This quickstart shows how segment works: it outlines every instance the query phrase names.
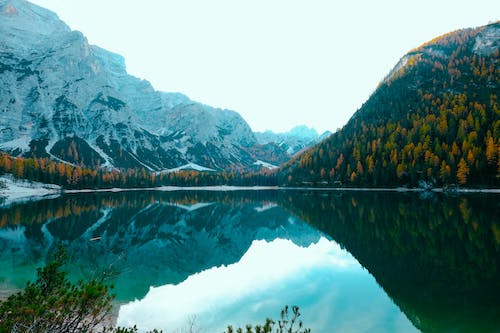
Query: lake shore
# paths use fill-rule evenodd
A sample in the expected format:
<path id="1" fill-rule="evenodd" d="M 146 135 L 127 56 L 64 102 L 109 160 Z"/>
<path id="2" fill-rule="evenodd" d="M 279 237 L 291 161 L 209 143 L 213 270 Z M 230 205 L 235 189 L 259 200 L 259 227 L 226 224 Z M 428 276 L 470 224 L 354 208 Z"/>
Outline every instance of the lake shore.
<path id="1" fill-rule="evenodd" d="M 427 192 L 434 193 L 466 194 L 473 193 L 500 194 L 500 189 L 468 188 L 455 188 L 451 189 L 439 188 L 424 189 L 420 188 L 406 188 L 402 187 L 394 188 L 385 188 L 381 187 L 373 188 L 361 187 L 357 188 L 351 187 L 293 187 L 271 186 L 234 186 L 228 185 L 206 186 L 167 186 L 140 188 L 111 188 L 67 190 L 58 185 L 42 183 L 16 179 L 9 175 L 4 175 L 0 177 L 0 181 L 5 184 L 5 188 L 0 188 L 0 200 L 3 199 L 2 205 L 7 205 L 27 201 L 33 201 L 50 198 L 54 198 L 64 194 L 92 193 L 111 192 L 152 191 L 170 192 L 183 191 L 213 191 L 218 192 L 241 191 L 309 191 L 342 192 L 352 191 L 363 192 L 414 192 L 423 193 Z"/>
<path id="2" fill-rule="evenodd" d="M 37 200 L 45 198 L 56 197 L 60 195 L 63 188 L 59 185 L 36 182 L 14 178 L 12 175 L 8 174 L 0 176 L 0 184 L 4 185 L 0 189 L 0 202 L 3 205 L 7 205 L 20 202 Z"/>
<path id="3" fill-rule="evenodd" d="M 72 194 L 73 193 L 87 193 L 110 192 L 141 191 L 160 191 L 164 192 L 187 191 L 213 191 L 217 192 L 232 191 L 326 191 L 339 192 L 348 191 L 371 192 L 424 192 L 447 193 L 485 193 L 500 194 L 500 189 L 463 188 L 449 190 L 442 188 L 423 189 L 421 188 L 404 188 L 400 187 L 396 188 L 372 188 L 362 187 L 358 188 L 342 187 L 293 187 L 271 186 L 242 186 L 220 185 L 214 186 L 168 186 L 141 188 L 120 188 L 98 189 L 63 190 L 64 193 Z"/>

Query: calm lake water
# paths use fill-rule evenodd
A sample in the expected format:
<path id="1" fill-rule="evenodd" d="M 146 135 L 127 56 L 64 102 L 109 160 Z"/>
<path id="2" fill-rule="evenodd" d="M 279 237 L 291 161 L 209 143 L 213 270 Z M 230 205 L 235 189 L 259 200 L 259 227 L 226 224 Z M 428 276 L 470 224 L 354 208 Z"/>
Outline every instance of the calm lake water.
<path id="1" fill-rule="evenodd" d="M 200 332 L 222 332 L 227 325 L 260 324 L 267 317 L 277 318 L 284 304 L 299 305 L 305 326 L 317 332 L 500 332 L 500 196 L 491 194 L 454 196 L 401 193 L 297 191 L 185 192 L 137 192 L 66 195 L 58 198 L 0 208 L 0 296 L 23 287 L 61 242 L 68 250 L 71 260 L 67 268 L 72 279 L 103 277 L 115 286 L 119 325 L 136 324 L 142 330 L 156 327 L 168 332 L 185 329 L 192 321 Z"/>

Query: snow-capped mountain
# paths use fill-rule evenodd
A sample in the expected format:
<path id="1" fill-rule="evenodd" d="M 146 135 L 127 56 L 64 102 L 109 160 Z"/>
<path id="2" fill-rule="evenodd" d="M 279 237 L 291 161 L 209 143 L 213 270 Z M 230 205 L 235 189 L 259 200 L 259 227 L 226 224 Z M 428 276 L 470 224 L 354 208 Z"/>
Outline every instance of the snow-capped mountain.
<path id="1" fill-rule="evenodd" d="M 191 163 L 212 169 L 243 168 L 254 164 L 259 158 L 260 149 L 254 134 L 241 116 L 234 111 L 217 109 L 193 101 L 180 93 L 167 93 L 156 91 L 149 82 L 127 74 L 124 58 L 118 55 L 88 43 L 87 39 L 78 31 L 73 31 L 52 12 L 23 0 L 0 0 L 0 149 L 14 155 L 37 156 L 49 156 L 66 162 L 90 166 L 127 167 L 144 167 L 150 170 L 174 169 Z"/>
<path id="2" fill-rule="evenodd" d="M 255 133 L 257 140 L 259 144 L 265 144 L 274 143 L 286 151 L 289 156 L 292 156 L 305 148 L 311 147 L 329 136 L 332 132 L 327 131 L 320 135 L 315 129 L 303 125 L 292 128 L 289 132 L 279 133 L 275 133 L 271 131 L 259 132 Z"/>

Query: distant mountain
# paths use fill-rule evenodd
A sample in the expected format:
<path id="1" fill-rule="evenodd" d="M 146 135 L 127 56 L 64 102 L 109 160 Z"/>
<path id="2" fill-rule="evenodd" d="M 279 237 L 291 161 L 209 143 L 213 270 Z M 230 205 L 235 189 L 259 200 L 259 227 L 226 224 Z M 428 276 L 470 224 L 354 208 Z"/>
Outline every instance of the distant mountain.
<path id="1" fill-rule="evenodd" d="M 459 30 L 434 39 L 405 55 L 364 104 L 353 116 L 342 130 L 335 133 L 326 140 L 287 163 L 280 171 L 282 182 L 289 184 L 312 184 L 360 186 L 419 186 L 428 187 L 455 184 L 470 186 L 500 186 L 500 113 L 499 109 L 500 75 L 500 24 L 498 22 L 480 28 Z"/>
<path id="2" fill-rule="evenodd" d="M 290 156 L 292 156 L 305 148 L 309 148 L 322 140 L 327 138 L 332 132 L 327 131 L 320 135 L 315 129 L 303 125 L 292 128 L 290 131 L 282 133 L 276 133 L 271 131 L 259 132 L 254 133 L 259 144 L 266 144 L 273 143 L 277 145 L 282 149 Z"/>
<path id="3" fill-rule="evenodd" d="M 0 0 L 0 149 L 14 155 L 48 157 L 74 164 L 127 168 L 143 168 L 156 171 L 194 165 L 215 170 L 228 169 L 239 169 L 254 165 L 266 153 L 261 150 L 251 129 L 241 116 L 234 111 L 217 109 L 193 101 L 181 94 L 157 92 L 150 83 L 127 74 L 123 57 L 87 43 L 87 39 L 79 31 L 73 31 L 52 12 L 22 0 Z"/>

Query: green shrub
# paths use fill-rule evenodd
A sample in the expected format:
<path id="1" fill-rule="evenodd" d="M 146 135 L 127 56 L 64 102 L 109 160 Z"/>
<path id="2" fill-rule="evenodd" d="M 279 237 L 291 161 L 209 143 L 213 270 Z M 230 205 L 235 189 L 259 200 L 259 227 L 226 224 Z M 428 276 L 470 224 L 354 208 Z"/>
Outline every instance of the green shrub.
<path id="1" fill-rule="evenodd" d="M 13 295 L 0 304 L 0 332 L 31 332 L 35 333 L 42 332 L 91 332 L 100 324 L 110 312 L 112 297 L 109 292 L 110 288 L 99 281 L 93 280 L 86 282 L 80 281 L 75 284 L 69 282 L 65 273 L 61 269 L 66 259 L 65 251 L 60 249 L 55 256 L 53 261 L 49 262 L 45 267 L 37 269 L 37 278 L 34 283 L 28 282 L 24 290 Z"/>
<path id="2" fill-rule="evenodd" d="M 302 321 L 297 321 L 300 316 L 299 307 L 297 306 L 292 306 L 292 313 L 289 312 L 288 304 L 281 312 L 281 320 L 276 322 L 268 317 L 263 325 L 256 325 L 254 328 L 250 325 L 246 325 L 244 329 L 240 327 L 235 329 L 231 326 L 228 326 L 227 330 L 223 333 L 310 333 L 312 330 L 303 327 Z"/>
<path id="3" fill-rule="evenodd" d="M 130 333 L 138 333 L 137 327 L 105 327 L 103 323 L 111 310 L 111 304 L 113 297 L 110 293 L 111 287 L 104 284 L 98 280 L 82 281 L 72 284 L 67 278 L 67 274 L 62 269 L 67 257 L 64 249 L 60 247 L 53 259 L 43 267 L 37 269 L 37 278 L 35 282 L 27 282 L 25 289 L 11 296 L 6 300 L 0 303 L 0 333 L 28 332 L 33 333 L 58 332 L 71 333 L 75 332 Z M 298 319 L 300 315 L 299 308 L 294 305 L 291 309 L 287 305 L 281 312 L 281 319 L 277 322 L 268 318 L 264 324 L 255 326 L 247 325 L 244 329 L 240 328 L 234 329 L 230 325 L 225 333 L 310 333 L 310 329 L 303 329 L 303 324 Z M 193 323 L 187 332 L 193 333 Z M 162 333 L 156 329 L 149 333 Z"/>

